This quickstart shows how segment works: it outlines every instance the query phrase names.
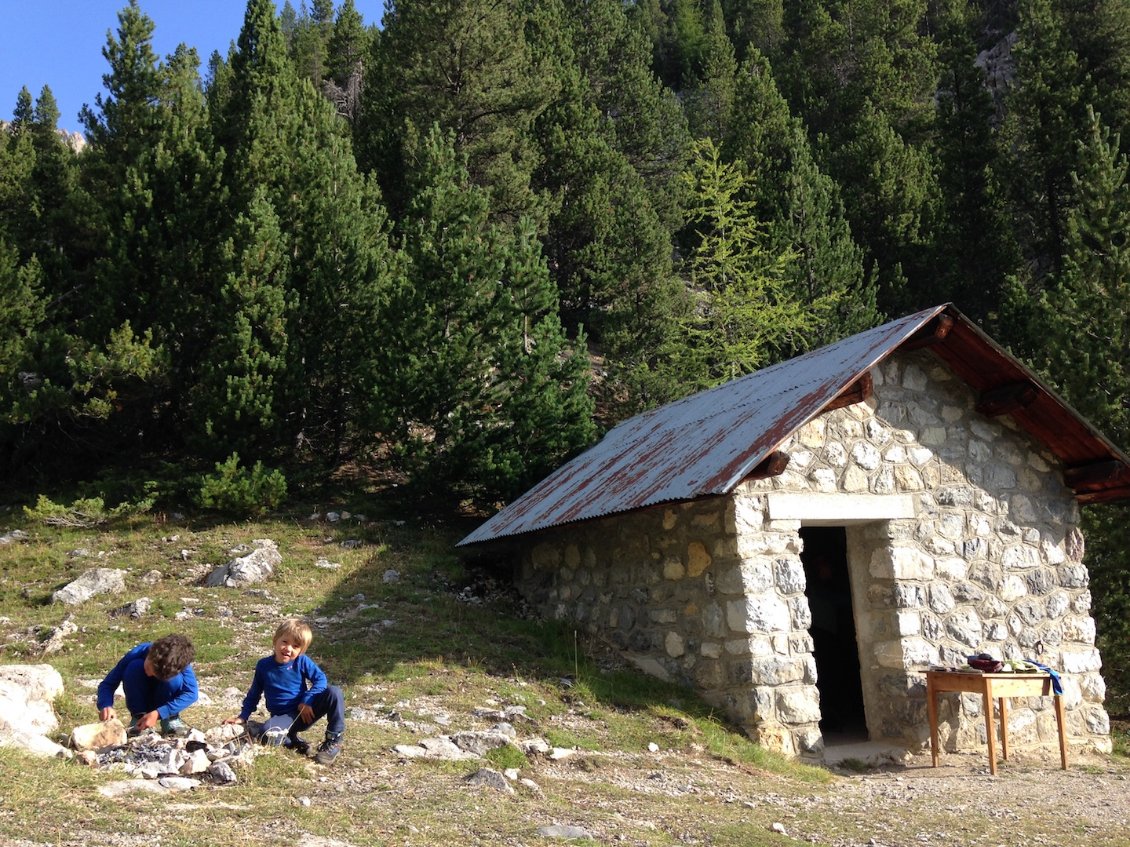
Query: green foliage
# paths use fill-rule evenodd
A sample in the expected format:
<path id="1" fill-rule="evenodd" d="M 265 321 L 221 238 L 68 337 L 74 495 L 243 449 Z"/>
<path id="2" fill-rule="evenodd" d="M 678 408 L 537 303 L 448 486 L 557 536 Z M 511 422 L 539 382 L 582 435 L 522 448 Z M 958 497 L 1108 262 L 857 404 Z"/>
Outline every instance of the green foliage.
<path id="1" fill-rule="evenodd" d="M 134 502 L 123 502 L 110 509 L 106 508 L 103 499 L 99 497 L 87 498 L 75 500 L 69 505 L 55 503 L 45 495 L 40 494 L 34 507 L 24 506 L 25 515 L 30 519 L 50 526 L 76 528 L 90 528 L 104 525 L 119 519 L 149 512 L 152 508 L 154 501 L 150 496 Z"/>
<path id="2" fill-rule="evenodd" d="M 736 76 L 734 106 L 722 149 L 725 159 L 747 164 L 754 207 L 765 222 L 771 251 L 795 256 L 784 270 L 792 295 L 804 302 L 814 302 L 826 296 L 833 307 L 831 320 L 821 319 L 808 341 L 814 347 L 880 324 L 874 282 L 864 276 L 863 253 L 851 235 L 838 184 L 818 166 L 802 122 L 794 117 L 777 87 L 768 62 L 752 50 Z M 782 352 L 803 353 L 804 346 L 793 346 Z"/>
<path id="3" fill-rule="evenodd" d="M 530 763 L 525 754 L 517 747 L 511 744 L 507 744 L 487 751 L 485 758 L 498 770 L 517 769 L 528 768 Z"/>
<path id="4" fill-rule="evenodd" d="M 544 58 L 532 55 L 524 34 L 524 20 L 517 0 L 483 3 L 471 0 L 400 0 L 386 10 L 374 68 L 369 71 L 363 97 L 364 120 L 360 140 L 366 164 L 376 170 L 396 208 L 405 194 L 404 174 L 394 164 L 410 153 L 416 135 L 425 133 L 435 124 L 452 133 L 458 153 L 464 157 L 471 183 L 488 191 L 491 218 L 513 223 L 525 214 L 540 218 L 540 201 L 530 189 L 530 176 L 538 161 L 530 133 L 532 123 L 547 102 L 549 80 L 539 65 Z"/>
<path id="5" fill-rule="evenodd" d="M 458 482 L 487 496 L 508 496 L 571 452 L 586 444 L 592 432 L 591 403 L 586 397 L 585 359 L 568 350 L 556 313 L 556 300 L 531 222 L 522 220 L 514 233 L 488 220 L 488 192 L 472 184 L 450 137 L 435 127 L 420 148 L 420 167 L 402 243 L 410 262 L 405 278 L 391 291 L 382 334 L 389 363 L 378 376 L 386 418 L 383 427 L 417 485 L 442 489 Z"/>
<path id="6" fill-rule="evenodd" d="M 110 497 L 97 481 L 238 455 L 270 464 L 290 455 L 289 478 L 319 485 L 335 466 L 495 505 L 592 440 L 596 413 L 602 424 L 923 306 L 950 300 L 1033 364 L 1121 447 L 1128 436 L 1124 151 L 1130 118 L 1130 7 L 1122 0 L 1027 0 L 1019 4 L 967 4 L 959 0 L 540 0 L 390 1 L 384 31 L 365 25 L 352 0 L 287 4 L 250 0 L 235 49 L 210 57 L 204 81 L 191 48 L 161 58 L 153 50 L 154 23 L 130 0 L 104 44 L 104 88 L 80 119 L 90 145 L 78 155 L 64 142 L 52 90 L 17 92 L 11 122 L 0 131 L 0 476 L 39 491 L 39 479 L 69 477 L 82 495 Z M 1126 554 L 1116 520 L 1100 517 L 1091 528 L 1096 619 L 1103 648 L 1118 655 Z M 1005 91 L 985 75 L 1003 34 L 1015 32 L 1013 75 Z M 164 497 L 185 496 L 169 481 Z"/>
<path id="7" fill-rule="evenodd" d="M 214 473 L 202 477 L 197 499 L 202 508 L 239 516 L 249 516 L 262 515 L 279 506 L 286 497 L 287 485 L 285 477 L 279 469 L 266 469 L 259 460 L 250 468 L 240 467 L 239 454 L 233 453 L 224 461 L 216 464 Z"/>
<path id="8" fill-rule="evenodd" d="M 785 268 L 794 257 L 787 253 L 770 253 L 764 225 L 758 218 L 751 194 L 752 182 L 739 163 L 725 163 L 710 138 L 697 143 L 695 160 L 685 176 L 691 203 L 688 216 L 693 228 L 688 266 L 690 283 L 699 301 L 682 321 L 683 343 L 671 352 L 672 366 L 679 374 L 683 388 L 702 388 L 743 375 L 771 362 L 782 349 L 800 346 L 832 302 L 825 296 L 807 304 L 792 296 L 786 284 Z"/>
<path id="9" fill-rule="evenodd" d="M 935 146 L 937 154 L 941 217 L 934 234 L 936 263 L 945 270 L 937 275 L 939 284 L 912 299 L 919 303 L 947 300 L 957 303 L 964 313 L 979 322 L 997 314 L 1004 298 L 1001 281 L 1019 266 L 1019 249 L 1009 223 L 1005 192 L 1000 182 L 1004 163 L 998 144 L 993 99 L 984 84 L 984 72 L 976 65 L 977 47 L 975 38 L 984 22 L 980 16 L 971 14 L 965 3 L 955 2 L 944 8 L 941 24 L 940 61 L 942 72 L 938 87 Z"/>

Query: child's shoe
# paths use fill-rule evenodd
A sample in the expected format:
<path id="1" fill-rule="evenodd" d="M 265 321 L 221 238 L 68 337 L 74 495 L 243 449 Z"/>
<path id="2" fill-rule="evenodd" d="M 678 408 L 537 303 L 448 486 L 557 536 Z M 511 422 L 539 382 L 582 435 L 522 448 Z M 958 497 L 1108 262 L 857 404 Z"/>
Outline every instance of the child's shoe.
<path id="1" fill-rule="evenodd" d="M 178 717 L 170 717 L 172 718 L 160 721 L 161 730 L 161 734 L 166 737 L 184 738 L 189 734 L 190 728 Z"/>
<path id="2" fill-rule="evenodd" d="M 288 735 L 285 746 L 294 750 L 299 754 L 303 756 L 307 756 L 309 752 L 310 744 L 296 735 Z"/>
<path id="3" fill-rule="evenodd" d="M 343 744 L 343 733 L 331 733 L 327 732 L 324 740 L 319 746 L 318 750 L 314 758 L 318 764 L 327 765 L 333 763 L 341 752 Z"/>

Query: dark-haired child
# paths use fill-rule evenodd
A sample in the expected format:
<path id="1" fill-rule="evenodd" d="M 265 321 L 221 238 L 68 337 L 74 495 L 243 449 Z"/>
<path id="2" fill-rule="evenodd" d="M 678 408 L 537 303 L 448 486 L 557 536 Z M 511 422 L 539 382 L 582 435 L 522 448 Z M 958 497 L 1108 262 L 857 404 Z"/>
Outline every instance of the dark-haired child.
<path id="1" fill-rule="evenodd" d="M 184 635 L 170 634 L 151 642 L 145 642 L 128 651 L 102 681 L 97 690 L 97 706 L 101 721 L 117 717 L 113 704 L 117 688 L 120 684 L 124 691 L 126 706 L 131 717 L 129 729 L 132 733 L 155 727 L 159 722 L 162 735 L 186 736 L 188 728 L 180 718 L 180 713 L 199 699 L 197 682 L 191 663 L 194 657 L 193 643 Z"/>

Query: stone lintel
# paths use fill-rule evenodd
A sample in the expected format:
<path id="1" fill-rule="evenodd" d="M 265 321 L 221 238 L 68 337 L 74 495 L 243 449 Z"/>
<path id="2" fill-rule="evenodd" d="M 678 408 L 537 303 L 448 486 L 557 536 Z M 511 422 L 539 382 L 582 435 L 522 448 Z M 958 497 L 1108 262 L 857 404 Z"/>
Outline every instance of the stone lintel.
<path id="1" fill-rule="evenodd" d="M 888 520 L 909 519 L 915 516 L 914 496 L 907 494 L 884 495 L 850 494 L 822 494 L 771 492 L 766 497 L 770 520 L 800 520 L 804 526 L 834 526 Z"/>

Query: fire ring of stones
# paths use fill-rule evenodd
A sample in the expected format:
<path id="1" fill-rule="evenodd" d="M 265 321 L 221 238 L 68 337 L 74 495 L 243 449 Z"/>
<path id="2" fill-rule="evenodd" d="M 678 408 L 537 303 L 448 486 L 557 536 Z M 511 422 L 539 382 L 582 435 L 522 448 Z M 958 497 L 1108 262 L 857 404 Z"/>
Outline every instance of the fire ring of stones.
<path id="1" fill-rule="evenodd" d="M 250 763 L 259 750 L 241 725 L 223 725 L 204 732 L 193 728 L 185 737 L 164 737 L 152 729 L 128 738 L 120 722 L 113 720 L 76 728 L 71 737 L 71 746 L 77 748 L 76 758 L 91 767 L 147 780 L 156 780 L 169 789 L 193 788 L 206 782 L 215 785 L 229 785 L 237 782 L 236 769 Z"/>

